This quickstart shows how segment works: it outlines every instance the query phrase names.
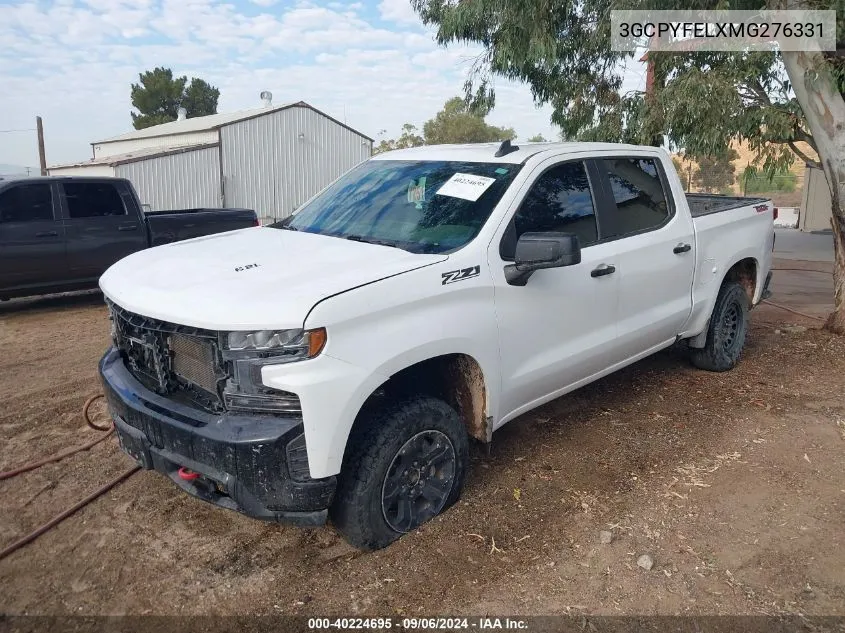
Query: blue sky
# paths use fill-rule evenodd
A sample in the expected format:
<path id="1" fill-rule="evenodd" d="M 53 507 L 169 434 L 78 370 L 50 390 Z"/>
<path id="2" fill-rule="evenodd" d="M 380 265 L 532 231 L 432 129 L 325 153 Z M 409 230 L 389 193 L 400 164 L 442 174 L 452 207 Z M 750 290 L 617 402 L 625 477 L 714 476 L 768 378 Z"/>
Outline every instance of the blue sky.
<path id="1" fill-rule="evenodd" d="M 90 158 L 90 142 L 131 130 L 129 86 L 143 70 L 166 65 L 176 74 L 203 77 L 221 90 L 218 112 L 260 107 L 259 92 L 270 89 L 276 103 L 304 100 L 378 140 L 383 129 L 388 137 L 396 136 L 405 121 L 420 126 L 450 97 L 460 93 L 471 62 L 481 50 L 465 46 L 438 47 L 405 0 L 371 0 L 364 2 L 259 0 L 0 0 L 0 86 L 0 130 L 33 128 L 36 114 L 44 118 L 48 165 Z M 549 108 L 535 108 L 528 87 L 504 81 L 497 82 L 497 107 L 487 119 L 492 123 L 514 127 L 521 139 L 537 133 L 557 137 L 549 122 Z M 0 163 L 36 165 L 37 156 L 34 132 L 0 133 Z M 625 89 L 643 88 L 644 67 L 634 63 L 626 78 Z"/>

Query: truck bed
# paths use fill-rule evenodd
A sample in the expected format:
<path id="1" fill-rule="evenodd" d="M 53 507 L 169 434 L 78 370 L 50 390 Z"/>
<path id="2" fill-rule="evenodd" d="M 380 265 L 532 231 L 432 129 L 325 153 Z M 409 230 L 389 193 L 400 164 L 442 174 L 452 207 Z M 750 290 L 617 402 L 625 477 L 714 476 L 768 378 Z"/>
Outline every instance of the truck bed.
<path id="1" fill-rule="evenodd" d="M 745 206 L 752 205 L 766 204 L 769 199 L 737 196 L 729 196 L 714 194 L 703 194 L 687 193 L 686 196 L 692 217 L 697 217 L 725 211 Z"/>
<path id="2" fill-rule="evenodd" d="M 257 225 L 258 221 L 254 211 L 246 209 L 210 209 L 201 208 L 197 209 L 150 212 L 145 213 L 148 229 L 150 246 L 156 246 L 173 242 Z"/>

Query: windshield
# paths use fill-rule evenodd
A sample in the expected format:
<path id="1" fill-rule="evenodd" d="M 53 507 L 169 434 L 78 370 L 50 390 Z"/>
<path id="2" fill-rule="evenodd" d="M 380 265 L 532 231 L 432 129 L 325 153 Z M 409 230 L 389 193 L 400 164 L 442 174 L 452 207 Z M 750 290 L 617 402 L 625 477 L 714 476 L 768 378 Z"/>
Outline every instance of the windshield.
<path id="1" fill-rule="evenodd" d="M 442 253 L 461 248 L 476 236 L 520 168 L 520 165 L 445 161 L 404 161 L 370 160 L 353 169 L 291 216 L 270 226 L 276 228 L 301 231 L 392 246 L 417 253 Z"/>

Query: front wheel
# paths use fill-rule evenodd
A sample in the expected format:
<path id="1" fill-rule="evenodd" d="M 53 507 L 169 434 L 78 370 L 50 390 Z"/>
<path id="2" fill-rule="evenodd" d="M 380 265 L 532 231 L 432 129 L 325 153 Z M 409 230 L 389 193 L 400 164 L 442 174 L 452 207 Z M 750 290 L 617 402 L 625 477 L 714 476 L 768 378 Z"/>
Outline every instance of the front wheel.
<path id="1" fill-rule="evenodd" d="M 436 398 L 418 396 L 408 401 L 390 406 L 375 415 L 364 430 L 351 436 L 349 451 L 345 460 L 331 514 L 332 521 L 352 545 L 369 550 L 382 548 L 442 512 L 458 499 L 464 482 L 468 461 L 468 441 L 466 432 L 457 413 L 446 403 Z"/>
<path id="2" fill-rule="evenodd" d="M 744 346 L 748 330 L 750 303 L 744 288 L 736 282 L 725 282 L 720 289 L 708 327 L 706 345 L 700 349 L 693 349 L 691 353 L 692 363 L 698 368 L 718 372 L 730 370 L 737 364 Z"/>

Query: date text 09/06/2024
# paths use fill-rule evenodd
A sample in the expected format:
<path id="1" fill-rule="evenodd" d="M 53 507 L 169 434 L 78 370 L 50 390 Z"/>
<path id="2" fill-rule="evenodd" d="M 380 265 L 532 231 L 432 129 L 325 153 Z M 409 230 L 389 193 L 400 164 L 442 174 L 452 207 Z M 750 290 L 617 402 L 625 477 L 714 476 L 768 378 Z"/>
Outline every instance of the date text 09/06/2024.
<path id="1" fill-rule="evenodd" d="M 484 630 L 527 630 L 528 624 L 526 620 L 517 618 L 483 617 L 476 618 L 426 617 L 419 617 L 396 619 L 387 617 L 385 618 L 309 618 L 307 625 L 309 630 L 387 630 L 395 628 L 406 630 L 469 630 L 473 629 Z"/>

